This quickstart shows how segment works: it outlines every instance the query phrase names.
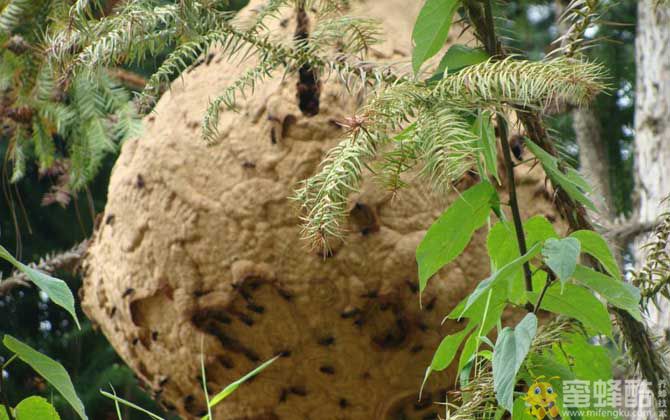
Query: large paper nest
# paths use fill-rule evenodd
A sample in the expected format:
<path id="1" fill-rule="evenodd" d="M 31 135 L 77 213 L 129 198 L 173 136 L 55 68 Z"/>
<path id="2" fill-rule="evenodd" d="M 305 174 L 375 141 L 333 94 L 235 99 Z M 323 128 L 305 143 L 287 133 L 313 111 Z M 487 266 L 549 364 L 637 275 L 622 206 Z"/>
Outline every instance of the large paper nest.
<path id="1" fill-rule="evenodd" d="M 176 81 L 145 122 L 145 135 L 124 145 L 111 179 L 107 206 L 85 262 L 84 310 L 107 336 L 114 347 L 165 406 L 190 419 L 205 413 L 199 357 L 204 353 L 209 391 L 214 393 L 273 355 L 283 354 L 277 362 L 215 409 L 217 419 L 424 419 L 445 409 L 433 402 L 444 401 L 445 391 L 455 383 L 454 369 L 430 377 L 421 401 L 417 399 L 422 376 L 443 336 L 463 327 L 452 320 L 441 325 L 444 315 L 489 273 L 484 232 L 477 233 L 463 255 L 432 281 L 419 307 L 415 250 L 430 224 L 456 195 L 441 199 L 416 178 L 395 199 L 368 175 L 360 192 L 350 199 L 349 233 L 326 258 L 301 240 L 298 207 L 289 199 L 298 183 L 315 172 L 323 156 L 344 134 L 337 121 L 353 115 L 362 100 L 348 94 L 335 76 L 322 82 L 319 114 L 307 117 L 298 109 L 295 77 L 277 77 L 257 86 L 253 95 L 239 103 L 240 113 L 223 112 L 220 121 L 221 134 L 218 145 L 207 148 L 200 139 L 200 122 L 210 99 L 231 84 L 253 61 L 239 65 L 214 54 Z M 381 20 L 387 41 L 373 50 L 370 58 L 377 61 L 407 59 L 410 49 L 411 30 L 421 2 L 370 0 L 355 6 L 353 13 Z M 555 214 L 546 198 L 541 174 L 520 169 L 519 195 L 528 214 Z M 277 32 L 292 38 L 296 20 L 290 15 L 276 22 Z M 458 188 L 465 189 L 476 180 L 465 178 Z"/>

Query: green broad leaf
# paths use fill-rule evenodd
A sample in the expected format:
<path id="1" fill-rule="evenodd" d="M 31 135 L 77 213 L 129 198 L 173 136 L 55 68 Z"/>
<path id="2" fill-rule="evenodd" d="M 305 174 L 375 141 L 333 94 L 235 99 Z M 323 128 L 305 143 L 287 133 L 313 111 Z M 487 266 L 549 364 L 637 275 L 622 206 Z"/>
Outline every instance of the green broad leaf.
<path id="1" fill-rule="evenodd" d="M 549 287 L 541 303 L 541 309 L 573 318 L 581 322 L 591 334 L 603 334 L 612 338 L 612 326 L 610 320 L 609 314 L 604 304 L 597 299 L 591 292 L 583 287 L 567 283 L 564 285 L 562 293 L 555 283 Z M 537 302 L 539 294 L 537 287 L 535 291 L 527 293 L 531 302 Z"/>
<path id="2" fill-rule="evenodd" d="M 543 216 L 534 216 L 523 223 L 523 230 L 526 235 L 526 246 L 532 246 L 540 242 L 543 242 L 551 238 L 559 238 L 555 228 L 547 218 Z"/>
<path id="3" fill-rule="evenodd" d="M 541 251 L 541 244 L 537 243 L 524 255 L 510 262 L 501 268 L 486 279 L 480 282 L 474 291 L 469 296 L 463 309 L 461 316 L 476 302 L 483 297 L 484 293 L 494 286 L 499 282 L 504 280 L 515 273 L 515 271 L 520 270 L 524 263 L 531 259 Z"/>
<path id="4" fill-rule="evenodd" d="M 620 281 L 622 280 L 622 276 L 618 264 L 607 243 L 603 237 L 595 231 L 585 230 L 579 230 L 570 234 L 569 236 L 577 239 L 581 242 L 582 251 L 597 259 L 611 276 Z"/>
<path id="5" fill-rule="evenodd" d="M 594 382 L 601 381 L 607 382 L 613 378 L 612 366 L 610 358 L 605 346 L 589 344 L 587 337 L 581 334 L 574 333 L 566 335 L 561 338 L 561 344 L 552 346 L 556 359 L 563 359 L 562 363 L 569 364 L 569 369 L 576 379 Z M 573 415 L 572 419 L 581 418 L 591 420 L 613 420 L 620 419 L 620 416 L 604 415 L 593 415 L 590 409 L 602 400 L 591 395 L 591 400 L 586 407 L 575 410 L 573 407 L 571 411 L 581 413 L 579 417 Z M 613 406 L 601 407 L 603 414 L 617 413 Z M 558 398 L 559 409 L 565 413 L 561 398 Z M 561 388 L 555 388 L 559 391 L 558 396 L 563 395 Z M 561 380 L 568 380 L 572 378 L 562 376 Z"/>
<path id="6" fill-rule="evenodd" d="M 71 315 L 79 329 L 81 329 L 75 310 L 75 302 L 74 297 L 70 289 L 64 281 L 50 276 L 40 271 L 25 265 L 14 258 L 5 248 L 0 245 L 0 257 L 8 261 L 17 269 L 25 274 L 29 279 L 32 282 L 50 298 L 54 303 L 63 308 Z"/>
<path id="7" fill-rule="evenodd" d="M 485 167 L 488 174 L 496 178 L 496 179 L 500 184 L 500 179 L 498 175 L 497 164 L 497 143 L 494 128 L 491 122 L 492 115 L 488 112 L 480 112 L 473 126 L 472 130 L 478 139 L 478 145 L 483 154 Z"/>
<path id="8" fill-rule="evenodd" d="M 504 408 L 513 413 L 513 393 L 516 382 L 516 377 L 529 351 L 532 341 L 536 334 L 537 328 L 537 317 L 533 314 L 529 313 L 524 318 L 514 329 L 507 327 L 503 329 L 495 345 L 493 356 L 493 369 L 494 389 L 498 403 Z"/>
<path id="9" fill-rule="evenodd" d="M 456 44 L 451 46 L 443 56 L 436 70 L 435 75 L 442 75 L 445 73 L 450 74 L 469 66 L 481 63 L 487 60 L 489 56 L 485 51 L 479 48 L 471 48 L 460 44 Z"/>
<path id="10" fill-rule="evenodd" d="M 21 401 L 15 408 L 15 416 L 16 420 L 60 420 L 60 416 L 52 405 L 44 398 L 37 396 L 31 396 Z"/>
<path id="11" fill-rule="evenodd" d="M 39 374 L 57 390 L 70 405 L 80 418 L 86 420 L 87 418 L 84 407 L 75 390 L 69 375 L 62 365 L 49 357 L 35 350 L 31 347 L 9 335 L 5 335 L 3 339 L 3 344 L 23 361 Z"/>
<path id="12" fill-rule="evenodd" d="M 476 324 L 471 322 L 464 329 L 457 333 L 448 335 L 443 338 L 440 344 L 435 352 L 430 366 L 427 367 L 420 389 L 420 395 L 430 375 L 433 371 L 441 371 L 447 368 L 453 360 L 465 336 L 473 329 Z"/>
<path id="13" fill-rule="evenodd" d="M 434 355 L 430 367 L 431 371 L 441 371 L 447 368 L 453 360 L 465 336 L 474 328 L 475 324 L 470 323 L 467 327 L 459 332 L 454 334 L 448 335 L 444 337 Z"/>
<path id="14" fill-rule="evenodd" d="M 454 319 L 459 320 L 462 318 L 468 318 L 472 322 L 481 324 L 486 315 L 486 323 L 491 322 L 494 327 L 497 321 L 487 314 L 487 306 L 488 294 L 486 299 L 480 299 L 465 310 L 465 307 L 469 296 L 460 301 L 444 319 Z M 506 295 L 503 284 L 498 284 L 490 289 L 491 295 L 490 293 L 491 298 L 488 304 L 490 308 L 501 308 L 498 310 L 502 311 L 506 304 Z M 495 313 L 496 309 L 492 311 Z"/>
<path id="15" fill-rule="evenodd" d="M 493 352 L 489 350 L 483 350 L 477 353 L 479 354 L 479 355 L 487 360 L 492 361 L 493 356 Z M 484 341 L 492 348 L 494 348 L 494 344 L 489 341 L 488 339 L 484 340 L 486 337 L 482 337 L 482 341 Z"/>
<path id="16" fill-rule="evenodd" d="M 471 360 L 477 352 L 479 345 L 500 319 L 506 306 L 506 302 L 498 298 L 494 299 L 492 297 L 493 290 L 491 289 L 487 298 L 485 309 L 480 318 L 471 318 L 470 323 L 476 323 L 477 325 L 473 332 L 467 339 L 460 356 L 458 370 L 461 371 Z"/>
<path id="17" fill-rule="evenodd" d="M 489 182 L 482 182 L 466 190 L 430 227 L 417 249 L 416 256 L 419 269 L 420 292 L 424 290 L 430 277 L 436 273 L 444 266 L 456 258 L 465 248 L 470 241 L 474 232 L 485 223 L 489 214 L 492 202 L 496 196 L 495 190 Z"/>
<path id="18" fill-rule="evenodd" d="M 582 380 L 596 381 L 598 380 L 607 381 L 613 379 L 613 373 L 611 360 L 606 348 L 600 345 L 594 345 L 589 343 L 583 334 L 574 333 L 565 336 L 561 341 L 561 347 L 565 354 L 570 355 L 571 369 L 576 377 Z"/>
<path id="19" fill-rule="evenodd" d="M 516 236 L 516 231 L 512 223 L 502 221 L 495 224 L 491 229 L 487 238 L 487 247 L 492 263 L 494 267 L 501 267 L 520 256 Z M 559 238 L 552 224 L 545 217 L 537 215 L 528 219 L 523 224 L 527 247 L 531 247 L 537 243 L 542 242 L 550 238 Z M 524 282 L 522 271 L 518 270 L 507 281 L 507 298 L 512 302 L 516 304 L 524 304 L 526 299 Z"/>
<path id="20" fill-rule="evenodd" d="M 209 403 L 209 408 L 213 408 L 234 392 L 241 385 L 246 382 L 250 379 L 257 375 L 277 360 L 281 356 L 276 356 L 260 365 L 239 379 L 225 387 L 224 389 L 217 394 L 213 396 Z M 210 418 L 207 414 L 200 419 L 203 420 L 209 420 Z"/>
<path id="21" fill-rule="evenodd" d="M 558 382 L 575 379 L 575 375 L 566 359 L 558 346 L 555 348 L 551 348 L 539 353 L 533 353 L 529 354 L 526 363 L 528 370 L 532 371 L 535 376 L 543 376 L 553 383 L 554 380 L 549 378 L 559 377 Z M 526 378 L 531 382 L 535 381 L 536 377 L 530 377 Z M 552 351 L 557 349 L 559 353 Z M 560 356 L 557 359 L 556 355 Z"/>
<path id="22" fill-rule="evenodd" d="M 591 186 L 581 175 L 577 170 L 572 167 L 568 166 L 566 169 L 566 175 L 568 179 L 576 185 L 583 191 L 590 194 L 593 190 Z"/>
<path id="23" fill-rule="evenodd" d="M 463 368 L 459 370 L 459 378 L 460 386 L 461 388 L 465 388 L 468 384 L 470 380 L 470 375 L 472 371 L 473 360 L 470 360 Z M 467 347 L 467 342 L 466 345 Z"/>
<path id="24" fill-rule="evenodd" d="M 512 223 L 502 221 L 495 224 L 488 234 L 487 241 L 487 249 L 496 267 L 499 267 L 518 257 L 519 251 L 516 239 L 516 231 Z M 537 243 L 542 242 L 550 238 L 559 238 L 554 227 L 544 216 L 537 215 L 530 218 L 523 223 L 523 227 L 527 246 L 531 247 Z"/>
<path id="25" fill-rule="evenodd" d="M 580 253 L 581 246 L 579 240 L 569 237 L 568 238 L 558 239 L 551 238 L 546 240 L 542 250 L 544 260 L 548 267 L 555 273 L 562 284 L 566 283 L 574 273 Z"/>
<path id="26" fill-rule="evenodd" d="M 1 404 L 0 405 L 0 420 L 9 420 L 9 416 L 8 418 L 7 413 L 5 406 Z"/>
<path id="27" fill-rule="evenodd" d="M 516 231 L 512 222 L 499 221 L 489 230 L 487 238 L 487 250 L 494 269 L 501 267 L 513 260 L 519 257 L 519 249 L 516 240 Z"/>
<path id="28" fill-rule="evenodd" d="M 529 149 L 541 163 L 547 175 L 553 183 L 558 185 L 573 199 L 581 203 L 592 211 L 597 212 L 596 208 L 592 201 L 585 195 L 585 191 L 582 187 L 585 183 L 574 170 L 566 175 L 559 167 L 558 159 L 551 155 L 527 138 L 525 138 L 525 144 Z"/>
<path id="29" fill-rule="evenodd" d="M 582 265 L 577 265 L 574 275 L 575 280 L 585 286 L 602 296 L 609 304 L 618 308 L 625 310 L 638 321 L 642 322 L 642 316 L 640 310 L 640 306 L 641 294 L 638 288 L 632 285 L 591 269 Z"/>
<path id="30" fill-rule="evenodd" d="M 471 366 L 478 348 L 480 342 L 479 337 L 476 331 L 469 336 L 464 345 L 460 355 L 457 372 L 463 373 L 464 370 L 469 366 Z M 469 376 L 469 371 L 466 378 L 466 380 Z"/>
<path id="31" fill-rule="evenodd" d="M 417 18 L 412 35 L 414 46 L 412 53 L 412 64 L 414 72 L 417 73 L 424 62 L 439 52 L 439 51 L 446 43 L 454 15 L 460 3 L 458 0 L 426 0 Z"/>

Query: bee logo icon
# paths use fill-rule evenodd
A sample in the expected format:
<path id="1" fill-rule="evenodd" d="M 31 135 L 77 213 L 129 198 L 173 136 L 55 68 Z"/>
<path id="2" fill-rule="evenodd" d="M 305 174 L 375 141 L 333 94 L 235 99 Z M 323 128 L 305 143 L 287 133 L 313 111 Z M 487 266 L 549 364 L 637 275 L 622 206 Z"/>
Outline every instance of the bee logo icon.
<path id="1" fill-rule="evenodd" d="M 538 420 L 560 419 L 559 410 L 556 402 L 558 395 L 549 382 L 541 382 L 539 381 L 545 377 L 541 376 L 536 378 L 534 383 L 530 386 L 526 396 L 522 397 L 526 404 L 527 412 Z M 555 379 L 558 377 L 553 377 L 549 379 Z"/>

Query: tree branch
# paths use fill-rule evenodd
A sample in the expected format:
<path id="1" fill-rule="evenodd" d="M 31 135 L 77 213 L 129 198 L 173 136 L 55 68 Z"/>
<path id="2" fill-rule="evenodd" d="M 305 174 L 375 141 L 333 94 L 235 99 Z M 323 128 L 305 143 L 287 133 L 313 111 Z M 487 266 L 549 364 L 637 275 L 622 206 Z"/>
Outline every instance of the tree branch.
<path id="1" fill-rule="evenodd" d="M 145 78 L 138 74 L 128 70 L 120 68 L 108 69 L 109 75 L 119 81 L 121 84 L 130 89 L 140 91 L 145 87 L 147 82 Z"/>
<path id="2" fill-rule="evenodd" d="M 85 240 L 70 249 L 61 253 L 44 256 L 38 263 L 29 264 L 29 267 L 37 269 L 46 273 L 51 274 L 58 270 L 66 270 L 74 273 L 79 263 L 84 256 L 87 250 L 89 244 L 89 240 Z M 0 296 L 4 296 L 17 287 L 29 287 L 33 284 L 28 279 L 27 275 L 19 271 L 14 271 L 11 276 L 0 282 Z"/>
<path id="3" fill-rule="evenodd" d="M 629 243 L 638 236 L 644 233 L 648 233 L 653 231 L 657 225 L 656 223 L 648 222 L 640 222 L 633 214 L 633 216 L 625 220 L 608 225 L 603 227 L 603 232 L 606 237 L 622 247 Z"/>

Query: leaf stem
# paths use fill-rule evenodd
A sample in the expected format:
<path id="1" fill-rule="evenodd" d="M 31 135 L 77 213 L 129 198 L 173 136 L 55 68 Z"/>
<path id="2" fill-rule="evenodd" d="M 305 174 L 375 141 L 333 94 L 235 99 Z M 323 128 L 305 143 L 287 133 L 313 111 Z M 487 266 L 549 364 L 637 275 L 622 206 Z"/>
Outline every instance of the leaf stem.
<path id="1" fill-rule="evenodd" d="M 501 115 L 497 115 L 497 122 L 501 143 L 503 153 L 508 184 L 509 201 L 516 233 L 517 243 L 519 250 L 521 256 L 527 254 L 527 246 L 516 192 L 516 188 L 514 170 L 508 138 L 507 127 L 507 123 Z M 526 261 L 523 266 L 525 285 L 527 291 L 532 291 L 532 274 L 530 268 L 529 262 Z"/>
<path id="2" fill-rule="evenodd" d="M 549 273 L 549 275 L 545 284 L 541 292 L 535 305 L 535 307 L 533 313 L 536 314 L 539 310 L 543 299 L 546 293 L 546 292 L 552 283 L 553 283 L 554 277 L 553 273 Z"/>
<path id="3" fill-rule="evenodd" d="M 15 419 L 11 411 L 8 396 L 6 392 L 4 380 L 4 369 L 0 369 L 0 393 L 2 400 L 7 416 L 9 420 L 15 420 Z"/>
<path id="4" fill-rule="evenodd" d="M 15 354 L 9 358 L 2 366 L 2 370 L 6 369 L 18 356 L 19 355 Z"/>

